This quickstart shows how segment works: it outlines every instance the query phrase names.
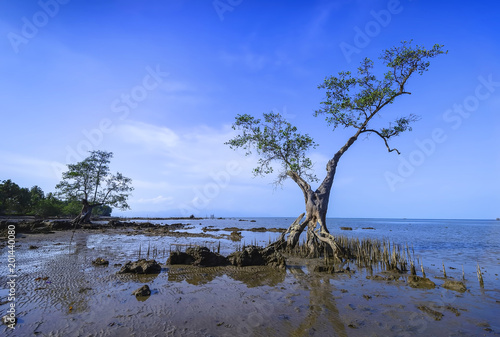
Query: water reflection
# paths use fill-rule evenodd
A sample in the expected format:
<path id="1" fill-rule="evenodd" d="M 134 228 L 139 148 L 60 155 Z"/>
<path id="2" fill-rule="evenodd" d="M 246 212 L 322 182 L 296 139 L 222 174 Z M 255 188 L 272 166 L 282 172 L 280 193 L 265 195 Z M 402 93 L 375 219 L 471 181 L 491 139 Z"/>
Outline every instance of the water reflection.
<path id="1" fill-rule="evenodd" d="M 301 269 L 293 268 L 294 272 L 292 272 L 301 285 L 302 283 L 305 288 L 309 290 L 309 303 L 307 312 L 297 328 L 293 329 L 290 333 L 291 336 L 302 336 L 309 335 L 313 328 L 320 333 L 323 331 L 328 331 L 330 335 L 346 337 L 347 335 L 346 327 L 340 316 L 335 299 L 332 294 L 334 289 L 328 276 L 315 276 L 305 274 Z M 335 333 L 331 333 L 332 329 Z"/>
<path id="2" fill-rule="evenodd" d="M 209 283 L 216 279 L 216 278 L 226 276 L 236 281 L 242 282 L 249 288 L 257 287 L 266 285 L 269 286 L 275 286 L 285 281 L 286 272 L 269 267 L 261 266 L 239 267 L 228 266 L 226 267 L 206 267 L 184 266 L 171 266 L 168 271 L 168 281 L 175 282 L 186 282 L 193 285 L 201 285 Z"/>

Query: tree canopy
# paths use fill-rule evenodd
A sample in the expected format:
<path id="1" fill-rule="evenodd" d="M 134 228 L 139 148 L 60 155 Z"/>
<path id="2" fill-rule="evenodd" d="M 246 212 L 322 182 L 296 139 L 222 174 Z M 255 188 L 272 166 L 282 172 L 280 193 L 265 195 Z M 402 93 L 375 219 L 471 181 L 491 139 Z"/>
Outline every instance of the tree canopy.
<path id="1" fill-rule="evenodd" d="M 81 207 L 81 203 L 74 200 L 61 200 L 55 197 L 53 193 L 49 193 L 45 194 L 41 187 L 35 185 L 31 188 L 21 187 L 9 179 L 0 182 L 0 215 L 31 215 L 44 217 L 47 216 L 76 216 L 80 211 Z"/>
<path id="2" fill-rule="evenodd" d="M 78 163 L 68 165 L 68 171 L 63 173 L 63 180 L 55 186 L 58 191 L 58 195 L 69 199 L 84 200 L 93 205 L 107 205 L 121 209 L 129 209 L 127 202 L 128 196 L 133 189 L 130 185 L 131 179 L 123 176 L 121 173 L 111 174 L 109 167 L 110 160 L 113 155 L 111 152 L 97 151 L 91 151 L 90 156 Z"/>
<path id="3" fill-rule="evenodd" d="M 59 190 L 58 195 L 64 198 L 74 200 L 79 200 L 83 203 L 82 213 L 78 222 L 89 220 L 94 207 L 104 206 L 115 207 L 124 210 L 129 208 L 127 200 L 133 188 L 131 185 L 131 179 L 124 176 L 118 172 L 114 174 L 111 173 L 109 167 L 110 160 L 113 155 L 111 152 L 99 151 L 91 151 L 89 156 L 82 161 L 75 164 L 68 164 L 68 171 L 64 172 L 60 183 L 56 185 L 56 189 Z"/>
<path id="4" fill-rule="evenodd" d="M 251 154 L 251 149 L 255 149 L 260 156 L 258 167 L 254 168 L 254 175 L 265 175 L 273 172 L 272 162 L 277 161 L 281 163 L 281 170 L 278 176 L 277 183 L 280 183 L 287 178 L 291 171 L 312 181 L 318 181 L 317 177 L 311 173 L 313 162 L 305 155 L 309 150 L 318 146 L 308 134 L 303 135 L 297 132 L 297 127 L 293 126 L 288 122 L 278 113 L 269 112 L 264 114 L 264 120 L 257 119 L 247 114 L 237 116 L 236 121 L 233 125 L 233 129 L 240 129 L 242 133 L 225 143 L 233 149 L 240 147 L 247 150 L 247 154 Z"/>
<path id="5" fill-rule="evenodd" d="M 388 69 L 379 79 L 374 73 L 374 62 L 366 57 L 357 69 L 357 75 L 347 71 L 339 72 L 337 76 L 328 76 L 317 88 L 325 90 L 325 97 L 319 109 L 314 112 L 314 117 L 323 116 L 327 124 L 335 129 L 339 127 L 355 129 L 355 132 L 349 141 L 354 141 L 362 134 L 374 134 L 382 139 L 388 151 L 400 153 L 396 148 L 391 148 L 389 144 L 390 139 L 412 129 L 412 123 L 421 118 L 412 114 L 399 117 L 385 127 L 377 129 L 370 126 L 370 122 L 385 106 L 393 103 L 398 96 L 411 94 L 406 88 L 407 80 L 415 73 L 422 74 L 427 71 L 430 64 L 428 59 L 444 53 L 441 45 L 436 44 L 429 50 L 421 46 L 412 46 L 411 41 L 403 41 L 401 45 L 385 50 L 379 58 Z M 278 174 L 277 183 L 281 182 L 288 177 L 298 176 L 305 181 L 314 182 L 319 180 L 311 172 L 313 164 L 306 154 L 318 146 L 310 135 L 299 133 L 297 127 L 292 125 L 279 114 L 271 112 L 263 114 L 264 119 L 258 119 L 248 114 L 237 115 L 232 127 L 241 133 L 226 143 L 233 149 L 244 148 L 249 155 L 254 149 L 260 157 L 258 165 L 254 170 L 255 175 L 263 175 L 273 173 L 272 162 L 278 162 L 281 169 Z M 337 154 L 338 158 L 353 144 L 348 142 Z"/>

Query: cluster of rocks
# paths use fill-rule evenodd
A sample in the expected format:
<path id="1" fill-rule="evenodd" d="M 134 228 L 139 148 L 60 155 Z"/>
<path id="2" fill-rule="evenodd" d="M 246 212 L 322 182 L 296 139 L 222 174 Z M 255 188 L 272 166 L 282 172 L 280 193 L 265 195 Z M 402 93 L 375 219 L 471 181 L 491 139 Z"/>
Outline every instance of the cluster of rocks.
<path id="1" fill-rule="evenodd" d="M 169 232 L 184 228 L 186 224 L 178 223 L 167 225 L 154 224 L 149 222 L 130 222 L 113 219 L 103 224 L 90 223 L 75 226 L 71 220 L 54 219 L 52 220 L 31 220 L 33 219 L 15 221 L 6 219 L 8 220 L 0 220 L 0 236 L 4 236 L 10 226 L 15 226 L 17 233 L 49 233 L 55 231 L 70 230 L 75 228 L 92 229 L 130 228 L 148 231 L 155 233 L 169 233 Z"/>
<path id="2" fill-rule="evenodd" d="M 240 267 L 249 266 L 271 266 L 280 269 L 286 269 L 286 262 L 284 257 L 272 247 L 264 248 L 249 246 L 243 250 L 233 253 L 226 257 L 220 254 L 211 251 L 206 247 L 193 247 L 187 248 L 185 252 L 172 252 L 167 260 L 167 264 L 174 265 L 191 265 L 204 267 L 225 266 L 231 265 Z M 138 274 L 157 274 L 161 272 L 161 265 L 154 260 L 149 260 L 141 259 L 135 262 L 129 261 L 116 273 L 121 274 L 129 273 Z M 151 290 L 148 285 L 144 285 L 131 293 L 143 300 L 151 295 Z M 107 265 L 110 263 L 103 258 L 98 258 L 91 262 L 95 265 Z"/>
<path id="3" fill-rule="evenodd" d="M 20 221 L 0 220 L 0 233 L 7 233 L 9 226 L 15 226 L 16 233 L 45 233 L 58 230 L 67 230 L 73 228 L 73 223 L 68 220 L 24 220 Z M 4 235 L 0 234 L 0 237 Z"/>
<path id="4" fill-rule="evenodd" d="M 212 252 L 207 247 L 191 247 L 185 250 L 187 252 L 172 252 L 167 260 L 167 264 L 174 265 L 179 264 L 201 266 L 224 266 L 231 265 L 240 267 L 247 266 L 263 266 L 265 265 L 281 269 L 286 269 L 286 261 L 284 257 L 272 247 L 262 248 L 254 246 L 249 246 L 241 251 L 235 252 L 226 257 L 220 254 Z"/>
<path id="5" fill-rule="evenodd" d="M 422 277 L 414 275 L 410 275 L 408 278 L 408 285 L 413 288 L 430 289 L 434 289 L 437 285 L 427 277 Z M 453 280 L 446 280 L 442 286 L 443 288 L 459 292 L 466 292 L 467 288 L 464 283 L 465 282 Z"/>
<path id="6" fill-rule="evenodd" d="M 167 260 L 167 264 L 176 265 L 174 264 L 190 265 L 201 266 L 205 267 L 212 266 L 223 266 L 229 264 L 227 258 L 217 253 L 211 252 L 208 248 L 204 247 L 191 247 L 186 249 L 186 252 L 172 252 Z"/>

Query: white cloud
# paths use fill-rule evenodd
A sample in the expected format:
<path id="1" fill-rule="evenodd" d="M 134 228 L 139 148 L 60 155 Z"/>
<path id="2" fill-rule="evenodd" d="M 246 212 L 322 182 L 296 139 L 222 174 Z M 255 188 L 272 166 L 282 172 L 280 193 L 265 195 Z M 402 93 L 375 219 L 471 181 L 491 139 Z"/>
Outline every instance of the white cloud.
<path id="1" fill-rule="evenodd" d="M 142 198 L 134 200 L 136 203 L 147 204 L 161 204 L 163 203 L 168 204 L 172 204 L 174 199 L 173 197 L 169 196 L 166 197 L 161 195 L 160 195 L 157 196 L 152 198 Z"/>
<path id="2" fill-rule="evenodd" d="M 149 124 L 137 122 L 130 122 L 124 124 L 118 125 L 116 129 L 116 134 L 120 137 L 122 141 L 127 143 L 138 144 L 149 150 L 160 149 L 164 150 L 175 147 L 179 140 L 179 136 L 173 131 L 165 127 L 160 127 Z"/>
<path id="3" fill-rule="evenodd" d="M 5 151 L 0 151 L 0 157 L 3 159 L 0 163 L 0 170 L 3 174 L 26 175 L 49 179 L 60 179 L 61 168 L 66 168 L 65 166 L 59 163 L 51 161 L 28 156 L 12 153 Z"/>
<path id="4" fill-rule="evenodd" d="M 130 201 L 133 211 L 165 212 L 167 214 L 178 215 L 182 207 L 196 205 L 194 208 L 201 212 L 213 205 L 223 203 L 232 196 L 228 194 L 228 190 L 240 185 L 247 186 L 252 176 L 251 169 L 255 163 L 254 157 L 245 157 L 244 151 L 234 151 L 224 144 L 236 134 L 228 125 L 217 129 L 204 126 L 197 126 L 183 132 L 175 132 L 168 128 L 128 120 L 125 124 L 116 126 L 116 132 L 110 135 L 110 145 L 115 148 L 119 148 L 113 165 L 133 180 L 134 192 Z"/>

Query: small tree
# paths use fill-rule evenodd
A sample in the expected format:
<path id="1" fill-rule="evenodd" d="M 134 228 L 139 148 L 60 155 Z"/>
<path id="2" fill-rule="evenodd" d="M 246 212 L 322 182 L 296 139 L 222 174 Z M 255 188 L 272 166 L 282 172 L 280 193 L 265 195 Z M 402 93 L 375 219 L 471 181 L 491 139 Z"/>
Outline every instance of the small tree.
<path id="1" fill-rule="evenodd" d="M 81 200 L 82 206 L 81 213 L 72 221 L 76 224 L 89 223 L 93 208 L 106 205 L 112 207 L 116 207 L 123 210 L 130 208 L 127 202 L 128 197 L 133 189 L 130 185 L 131 179 L 123 176 L 121 173 L 111 174 L 109 168 L 110 159 L 114 156 L 111 152 L 97 151 L 91 151 L 90 156 L 78 163 L 68 165 L 68 171 L 63 173 L 63 180 L 55 188 L 59 190 L 58 195 L 69 200 Z"/>
<path id="2" fill-rule="evenodd" d="M 411 131 L 411 123 L 419 119 L 415 114 L 399 118 L 385 127 L 378 129 L 372 126 L 372 120 L 386 106 L 393 103 L 399 96 L 410 94 L 406 89 L 407 80 L 415 73 L 422 74 L 429 66 L 428 59 L 443 53 L 441 45 L 435 45 L 429 50 L 419 46 L 412 47 L 410 42 L 403 41 L 401 46 L 391 48 L 382 53 L 380 59 L 390 69 L 379 79 L 372 73 L 373 61 L 365 57 L 358 69 L 358 76 L 353 76 L 350 71 L 340 72 L 338 76 L 327 77 L 318 88 L 326 90 L 326 96 L 320 109 L 315 112 L 314 116 L 325 116 L 326 122 L 335 129 L 341 127 L 353 129 L 353 134 L 341 148 L 331 157 L 326 166 L 326 176 L 316 190 L 311 189 L 310 182 L 319 181 L 311 172 L 312 162 L 305 154 L 316 145 L 311 137 L 297 132 L 297 128 L 285 121 L 281 115 L 273 113 L 264 114 L 264 121 L 246 114 L 237 116 L 232 128 L 242 132 L 226 143 L 233 149 L 242 148 L 247 150 L 247 156 L 254 149 L 261 158 L 254 172 L 257 176 L 273 173 L 272 162 L 279 162 L 280 170 L 276 182 L 280 183 L 287 178 L 291 178 L 299 187 L 304 195 L 306 216 L 303 222 L 304 213 L 299 217 L 280 238 L 274 245 L 279 248 L 294 247 L 297 243 L 302 232 L 308 226 L 307 243 L 311 257 L 320 254 L 321 242 L 328 244 L 337 255 L 338 249 L 334 238 L 329 232 L 326 225 L 326 216 L 329 204 L 329 198 L 338 163 L 343 155 L 363 134 L 368 135 L 373 134 L 381 139 L 389 152 L 395 151 L 399 154 L 398 150 L 389 146 L 389 140 L 406 131 Z"/>

